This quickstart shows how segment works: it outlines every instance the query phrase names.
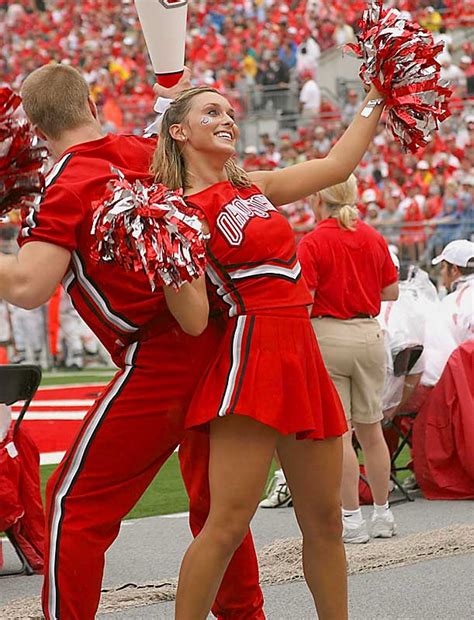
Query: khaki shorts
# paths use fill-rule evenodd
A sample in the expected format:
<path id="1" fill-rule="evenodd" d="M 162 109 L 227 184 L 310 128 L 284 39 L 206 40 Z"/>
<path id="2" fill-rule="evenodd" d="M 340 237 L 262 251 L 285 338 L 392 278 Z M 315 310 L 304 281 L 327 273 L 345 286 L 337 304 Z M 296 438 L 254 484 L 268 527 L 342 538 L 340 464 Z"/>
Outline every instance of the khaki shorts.
<path id="1" fill-rule="evenodd" d="M 326 317 L 312 319 L 312 323 L 327 370 L 333 381 L 343 405 L 347 420 L 366 424 L 378 422 L 382 419 L 382 399 L 385 376 L 385 353 L 383 333 L 376 318 L 342 320 Z"/>

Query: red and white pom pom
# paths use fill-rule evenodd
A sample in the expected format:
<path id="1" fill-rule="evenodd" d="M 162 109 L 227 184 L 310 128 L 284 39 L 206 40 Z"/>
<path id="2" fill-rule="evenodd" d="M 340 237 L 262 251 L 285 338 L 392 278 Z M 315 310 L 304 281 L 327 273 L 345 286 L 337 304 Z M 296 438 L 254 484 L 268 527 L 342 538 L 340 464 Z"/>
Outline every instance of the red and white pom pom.
<path id="1" fill-rule="evenodd" d="M 363 61 L 360 71 L 360 76 L 365 85 L 374 84 L 385 97 L 388 111 L 387 124 L 392 133 L 400 142 L 405 150 L 413 152 L 427 144 L 433 131 L 439 127 L 439 123 L 449 116 L 448 103 L 452 93 L 447 84 L 440 81 L 440 65 L 435 58 L 443 50 L 443 45 L 434 43 L 432 34 L 415 23 L 407 21 L 397 9 L 383 9 L 383 0 L 372 0 L 359 23 L 360 31 L 357 44 L 348 44 L 345 48 L 354 52 Z"/>
<path id="2" fill-rule="evenodd" d="M 37 146 L 37 139 L 26 119 L 19 117 L 16 112 L 21 103 L 21 98 L 8 87 L 0 87 L 0 217 L 4 215 L 13 209 L 31 206 L 44 189 L 44 181 L 43 170 L 47 155 L 47 149 Z"/>
<path id="3" fill-rule="evenodd" d="M 113 261 L 131 272 L 145 271 L 153 291 L 157 285 L 173 286 L 177 290 L 185 283 L 204 275 L 206 260 L 205 246 L 206 236 L 202 228 L 202 224 L 195 211 L 188 207 L 180 194 L 159 184 L 145 184 L 139 181 L 132 183 L 126 180 L 120 171 L 112 169 L 119 176 L 110 183 L 108 192 L 104 198 L 94 204 L 93 226 L 91 232 L 97 239 L 92 252 L 92 258 L 97 261 Z"/>

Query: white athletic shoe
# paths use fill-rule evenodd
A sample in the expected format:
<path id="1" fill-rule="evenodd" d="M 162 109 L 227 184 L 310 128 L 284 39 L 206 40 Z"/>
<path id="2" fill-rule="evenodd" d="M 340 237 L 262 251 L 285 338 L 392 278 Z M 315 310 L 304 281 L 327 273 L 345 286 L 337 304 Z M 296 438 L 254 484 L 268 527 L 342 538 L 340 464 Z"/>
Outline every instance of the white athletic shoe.
<path id="1" fill-rule="evenodd" d="M 379 515 L 374 512 L 372 515 L 370 525 L 370 533 L 373 538 L 390 538 L 398 533 L 396 527 L 393 514 L 389 508 L 383 515 Z"/>
<path id="2" fill-rule="evenodd" d="M 419 489 L 419 487 L 416 480 L 415 474 L 411 474 L 403 481 L 402 486 L 404 490 L 409 491 L 413 491 Z"/>
<path id="3" fill-rule="evenodd" d="M 343 518 L 343 542 L 349 544 L 363 544 L 368 542 L 370 538 L 367 527 L 366 521 L 364 520 L 360 523 L 356 524 L 355 526 L 346 519 Z"/>
<path id="4" fill-rule="evenodd" d="M 264 508 L 276 508 L 292 506 L 292 499 L 291 494 L 284 477 L 280 474 L 275 474 L 268 486 L 267 491 L 267 497 L 259 503 L 259 507 Z"/>

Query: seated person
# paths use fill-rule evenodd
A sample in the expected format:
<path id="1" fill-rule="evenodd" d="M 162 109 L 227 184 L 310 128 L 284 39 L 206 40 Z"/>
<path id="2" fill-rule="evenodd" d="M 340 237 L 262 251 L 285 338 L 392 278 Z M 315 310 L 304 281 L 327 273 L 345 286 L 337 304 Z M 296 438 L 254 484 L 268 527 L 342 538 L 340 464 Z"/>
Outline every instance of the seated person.
<path id="1" fill-rule="evenodd" d="M 422 385 L 432 387 L 437 383 L 452 352 L 462 343 L 474 337 L 474 242 L 463 240 L 457 240 L 449 243 L 437 257 L 432 260 L 434 265 L 441 263 L 441 270 L 442 282 L 448 292 L 436 310 L 432 312 L 426 327 L 425 350 L 425 369 L 421 381 Z"/>
<path id="2" fill-rule="evenodd" d="M 413 264 L 400 272 L 398 264 L 398 257 L 391 255 L 400 273 L 400 281 L 399 286 L 400 292 L 398 300 L 393 302 L 382 302 L 381 312 L 377 318 L 384 332 L 386 353 L 386 367 L 387 371 L 384 388 L 383 401 L 384 420 L 391 420 L 398 413 L 404 411 L 404 407 L 420 380 L 424 369 L 424 359 L 422 354 L 425 337 L 425 327 L 433 305 L 439 303 L 435 287 L 430 281 L 427 273 Z"/>
<path id="3" fill-rule="evenodd" d="M 423 355 L 425 367 L 420 384 L 405 408 L 411 411 L 417 411 L 424 410 L 432 401 L 432 393 L 442 374 L 451 355 L 463 344 L 474 339 L 474 243 L 466 240 L 457 240 L 448 244 L 437 258 L 433 259 L 434 264 L 441 264 L 442 283 L 449 292 L 437 306 L 433 305 L 426 325 L 425 344 Z M 416 488 L 416 480 L 411 475 L 404 483 L 405 488 Z"/>
<path id="4" fill-rule="evenodd" d="M 377 317 L 384 333 L 386 356 L 386 375 L 383 396 L 384 434 L 391 456 L 397 449 L 400 438 L 398 432 L 389 423 L 400 413 L 412 410 L 412 398 L 421 378 L 424 368 L 424 358 L 422 353 L 425 339 L 425 326 L 432 306 L 439 303 L 436 289 L 429 279 L 428 273 L 413 265 L 400 270 L 398 258 L 391 249 L 392 258 L 399 272 L 399 299 L 393 302 L 382 302 L 381 314 Z M 396 424 L 407 433 L 413 422 L 412 419 L 402 418 Z"/>

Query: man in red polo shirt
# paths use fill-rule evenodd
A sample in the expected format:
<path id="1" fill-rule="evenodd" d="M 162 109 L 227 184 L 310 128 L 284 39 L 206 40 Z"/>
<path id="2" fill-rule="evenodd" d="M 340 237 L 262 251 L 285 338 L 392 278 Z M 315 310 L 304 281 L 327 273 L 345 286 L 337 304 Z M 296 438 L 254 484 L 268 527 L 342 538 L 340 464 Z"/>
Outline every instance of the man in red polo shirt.
<path id="1" fill-rule="evenodd" d="M 312 321 L 324 361 L 341 399 L 350 428 L 351 423 L 363 452 L 367 475 L 374 499 L 374 510 L 370 525 L 370 536 L 387 538 L 396 533 L 393 516 L 388 505 L 390 459 L 380 423 L 382 419 L 382 397 L 385 374 L 385 356 L 383 336 L 379 323 L 375 318 L 379 313 L 382 300 L 396 300 L 398 296 L 398 276 L 386 243 L 380 233 L 358 219 L 358 212 L 354 206 L 357 200 L 357 182 L 352 174 L 348 181 L 320 192 L 314 199 L 314 209 L 318 224 L 314 231 L 304 237 L 298 247 L 298 256 L 307 285 L 314 294 L 314 303 L 311 311 Z M 369 531 L 360 511 L 358 490 L 359 472 L 358 460 L 352 445 L 352 428 L 344 436 L 344 463 L 342 489 L 344 541 L 348 543 L 363 543 L 369 541 Z"/>

